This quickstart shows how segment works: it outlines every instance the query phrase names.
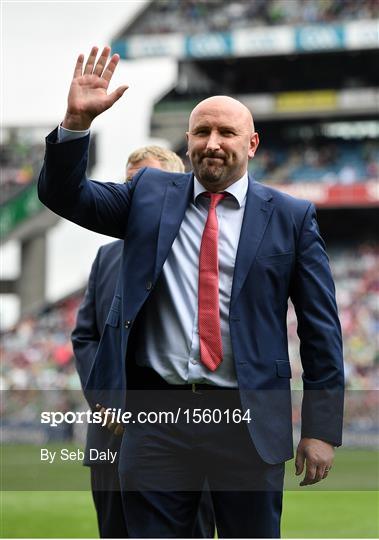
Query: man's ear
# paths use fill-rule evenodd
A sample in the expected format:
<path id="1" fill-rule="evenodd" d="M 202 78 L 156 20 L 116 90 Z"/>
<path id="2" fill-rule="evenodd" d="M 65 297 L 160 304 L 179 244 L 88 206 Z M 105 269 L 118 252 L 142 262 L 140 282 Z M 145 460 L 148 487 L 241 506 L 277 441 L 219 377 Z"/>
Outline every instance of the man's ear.
<path id="1" fill-rule="evenodd" d="M 189 132 L 187 132 L 185 133 L 187 142 L 187 147 L 186 156 L 190 155 L 189 154 L 188 146 L 189 136 Z"/>
<path id="2" fill-rule="evenodd" d="M 254 132 L 251 136 L 250 140 L 250 144 L 248 154 L 248 158 L 251 159 L 253 158 L 258 147 L 259 143 L 259 136 L 257 132 Z"/>

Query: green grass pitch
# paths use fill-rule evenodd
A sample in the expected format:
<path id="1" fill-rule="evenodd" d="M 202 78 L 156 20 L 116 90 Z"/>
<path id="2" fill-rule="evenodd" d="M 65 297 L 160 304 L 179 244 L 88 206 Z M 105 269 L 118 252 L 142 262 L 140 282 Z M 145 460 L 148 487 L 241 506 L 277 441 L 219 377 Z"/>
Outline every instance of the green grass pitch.
<path id="1" fill-rule="evenodd" d="M 313 492 L 302 493 L 287 491 L 284 495 L 284 507 L 282 523 L 282 534 L 284 538 L 377 538 L 379 534 L 378 512 L 379 500 L 377 492 Z M 97 536 L 96 518 L 90 493 L 86 492 L 4 492 L 2 498 L 2 526 L 1 536 L 8 538 L 92 538 Z"/>
<path id="2" fill-rule="evenodd" d="M 336 461 L 327 483 L 305 488 L 297 488 L 298 479 L 293 476 L 293 460 L 287 464 L 287 488 L 284 494 L 284 506 L 282 524 L 282 537 L 294 538 L 379 538 L 379 529 L 378 454 L 373 451 L 342 449 L 337 451 Z M 34 485 L 33 491 L 16 491 L 11 489 L 13 481 L 20 490 L 22 486 L 15 473 L 16 465 L 25 450 L 13 446 L 3 449 L 2 458 L 3 487 L 5 477 L 7 490 L 2 490 L 0 503 L 1 513 L 1 538 L 89 538 L 98 536 L 96 518 L 90 491 L 35 491 L 45 483 L 50 486 L 50 480 L 31 476 L 28 481 L 28 485 Z M 77 463 L 70 471 L 74 474 L 79 489 L 83 489 L 83 485 L 89 486 L 89 470 Z M 58 475 L 64 476 L 63 470 L 57 470 Z"/>

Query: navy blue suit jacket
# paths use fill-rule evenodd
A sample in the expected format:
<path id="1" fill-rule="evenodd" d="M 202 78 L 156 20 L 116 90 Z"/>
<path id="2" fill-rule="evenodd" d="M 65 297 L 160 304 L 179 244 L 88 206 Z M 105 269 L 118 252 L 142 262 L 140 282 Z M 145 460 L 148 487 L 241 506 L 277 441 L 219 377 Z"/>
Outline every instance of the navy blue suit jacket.
<path id="1" fill-rule="evenodd" d="M 296 199 L 249 179 L 246 205 L 237 253 L 230 304 L 230 333 L 242 407 L 251 409 L 252 421 L 248 426 L 252 440 L 258 452 L 267 463 L 278 463 L 291 458 L 293 453 L 290 385 L 291 369 L 288 356 L 286 316 L 288 298 L 292 299 L 297 314 L 303 370 L 304 392 L 302 412 L 302 435 L 332 442 L 337 445 L 341 443 L 344 380 L 341 334 L 335 299 L 334 286 L 324 245 L 319 233 L 314 206 L 310 202 Z M 144 168 L 127 184 L 105 183 L 87 180 L 86 173 L 89 137 L 57 144 L 55 131 L 48 136 L 45 160 L 39 181 L 39 196 L 42 202 L 56 213 L 91 230 L 128 241 L 128 249 L 123 252 L 120 294 L 115 295 L 97 355 L 85 387 L 95 392 L 100 402 L 110 406 L 124 408 L 127 381 L 125 359 L 127 364 L 129 338 L 143 306 L 154 288 L 193 194 L 193 173 L 177 174 Z M 109 355 L 111 344 L 108 330 L 120 324 L 121 346 L 117 356 Z"/>
<path id="2" fill-rule="evenodd" d="M 86 396 L 85 388 L 97 351 L 116 289 L 123 246 L 123 242 L 119 240 L 100 247 L 92 266 L 85 295 L 77 315 L 76 326 L 71 335 L 77 370 Z M 106 428 L 98 424 L 90 423 L 88 427 L 84 461 L 85 465 L 93 464 L 95 460 L 89 461 L 89 449 L 94 448 L 100 451 L 105 451 L 109 449 L 113 452 L 117 452 L 117 462 L 119 455 L 119 450 L 121 443 L 121 436 L 114 435 Z M 117 356 L 120 345 L 120 333 L 117 329 L 114 333 L 111 343 L 115 347 Z M 87 399 L 93 406 L 91 393 Z"/>

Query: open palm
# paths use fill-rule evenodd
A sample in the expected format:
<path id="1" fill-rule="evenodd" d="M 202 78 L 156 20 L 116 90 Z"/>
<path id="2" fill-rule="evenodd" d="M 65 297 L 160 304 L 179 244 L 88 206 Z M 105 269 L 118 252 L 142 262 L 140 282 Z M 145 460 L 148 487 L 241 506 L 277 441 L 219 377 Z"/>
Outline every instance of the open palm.
<path id="1" fill-rule="evenodd" d="M 112 106 L 123 94 L 128 87 L 127 85 L 121 86 L 111 93 L 107 94 L 109 84 L 119 61 L 119 55 L 113 55 L 109 60 L 110 48 L 106 46 L 96 63 L 96 59 L 98 48 L 93 47 L 83 70 L 84 60 L 84 56 L 80 55 L 75 66 L 74 75 L 70 88 L 68 98 L 68 105 L 66 115 L 62 125 L 69 129 L 88 129 L 94 118 Z"/>

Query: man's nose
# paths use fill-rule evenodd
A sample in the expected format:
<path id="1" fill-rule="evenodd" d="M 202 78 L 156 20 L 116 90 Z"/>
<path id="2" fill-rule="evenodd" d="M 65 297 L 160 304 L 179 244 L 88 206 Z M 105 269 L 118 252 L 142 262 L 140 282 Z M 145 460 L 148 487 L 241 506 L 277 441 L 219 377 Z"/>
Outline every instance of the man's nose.
<path id="1" fill-rule="evenodd" d="M 219 149 L 220 147 L 220 138 L 218 133 L 216 132 L 211 132 L 208 139 L 207 144 L 207 150 L 213 151 Z"/>

